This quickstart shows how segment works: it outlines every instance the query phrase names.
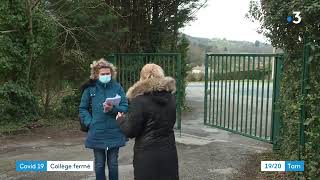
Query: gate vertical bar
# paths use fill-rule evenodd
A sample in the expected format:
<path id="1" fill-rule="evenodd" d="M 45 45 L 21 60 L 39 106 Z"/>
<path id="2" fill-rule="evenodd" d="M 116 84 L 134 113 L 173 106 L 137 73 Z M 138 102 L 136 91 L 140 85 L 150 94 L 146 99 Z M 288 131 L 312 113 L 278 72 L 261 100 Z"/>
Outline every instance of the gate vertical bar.
<path id="1" fill-rule="evenodd" d="M 217 100 L 216 104 L 217 104 L 216 108 L 217 116 L 216 114 L 217 119 L 216 117 L 217 120 L 216 121 L 218 126 L 218 121 L 220 126 L 221 125 L 221 121 L 219 121 L 219 114 L 221 117 L 219 107 L 219 92 L 221 92 L 220 87 L 220 63 L 219 56 L 216 56 L 217 64 L 217 94 L 216 98 L 217 96 Z"/>
<path id="2" fill-rule="evenodd" d="M 258 105 L 259 101 L 258 102 L 259 98 L 259 81 L 261 76 L 260 71 L 261 71 L 260 68 L 260 55 L 258 58 L 258 63 L 256 64 L 258 64 L 257 68 L 258 66 L 259 75 L 257 79 L 257 83 L 256 88 L 257 86 L 256 99 L 256 103 L 255 107 L 256 105 L 255 118 L 255 136 L 257 136 L 258 120 L 258 111 L 259 103 Z M 261 112 L 262 114 L 262 109 Z M 260 125 L 261 127 L 261 124 Z"/>
<path id="3" fill-rule="evenodd" d="M 215 92 L 216 86 L 216 56 L 213 56 L 213 63 L 214 67 L 213 68 L 214 72 L 213 77 L 213 104 L 212 113 L 213 117 L 212 118 L 213 122 L 212 125 L 214 125 L 216 121 L 215 118 L 215 105 L 216 99 L 215 101 L 216 97 L 216 90 Z M 211 58 L 212 60 L 212 55 Z"/>
<path id="4" fill-rule="evenodd" d="M 245 126 L 245 133 L 247 133 L 248 117 L 248 112 L 249 108 L 248 110 L 249 102 L 249 92 L 250 76 L 250 56 L 248 56 L 248 62 L 247 77 L 247 89 L 246 104 L 246 111 Z"/>
<path id="5" fill-rule="evenodd" d="M 239 76 L 238 79 L 238 85 L 237 100 L 237 116 L 236 120 L 237 118 L 236 125 L 236 131 L 238 131 L 239 121 L 240 117 L 239 119 L 239 108 L 240 102 L 239 104 L 240 98 L 240 81 L 241 77 L 240 79 L 241 75 L 240 77 L 241 71 L 241 56 L 239 56 L 238 66 L 238 70 L 240 78 Z M 241 124 L 242 126 L 242 123 Z"/>
<path id="6" fill-rule="evenodd" d="M 221 74 L 220 79 L 221 83 L 221 87 L 220 92 L 221 90 L 220 105 L 220 114 L 221 112 L 220 117 L 220 126 L 222 126 L 222 122 L 223 112 L 222 108 L 223 104 L 223 80 L 224 72 L 224 68 L 223 57 L 225 56 L 220 56 L 221 58 Z"/>
<path id="7" fill-rule="evenodd" d="M 208 110 L 209 114 L 208 113 L 209 118 L 208 123 L 211 124 L 212 120 L 212 114 L 211 116 L 212 108 L 212 56 L 208 57 L 208 66 L 210 69 L 208 71 L 209 75 L 208 80 L 209 78 L 209 106 Z"/>
<path id="8" fill-rule="evenodd" d="M 228 95 L 229 93 L 228 102 L 228 128 L 230 128 L 230 121 L 231 117 L 229 116 L 231 116 L 230 112 L 231 106 L 230 102 L 231 104 L 230 100 L 231 102 L 231 75 L 232 61 L 232 57 L 230 54 L 229 59 L 230 64 L 229 62 L 229 67 L 228 80 L 229 88 Z"/>
<path id="9" fill-rule="evenodd" d="M 119 65 L 116 63 L 116 58 L 115 54 L 111 54 L 109 55 L 107 60 L 113 64 L 115 65 Z"/>
<path id="10" fill-rule="evenodd" d="M 243 114 L 244 116 L 243 112 L 244 106 L 243 108 L 244 104 L 244 87 L 245 79 L 244 75 L 245 71 L 245 64 L 246 66 L 245 61 L 245 56 L 243 56 L 243 68 L 242 68 L 243 70 L 242 75 L 243 73 L 242 86 L 242 94 L 241 98 L 242 96 L 241 100 L 242 98 L 241 105 L 241 133 L 243 130 L 242 131 L 243 124 Z"/>
<path id="11" fill-rule="evenodd" d="M 129 70 L 130 64 L 132 60 L 132 57 L 131 57 L 127 55 L 123 56 L 122 55 L 122 59 L 125 63 L 124 79 L 123 80 L 125 81 L 125 85 L 127 90 L 129 89 L 130 83 L 128 79 L 130 77 L 128 76 Z"/>
<path id="12" fill-rule="evenodd" d="M 136 73 L 130 68 L 130 69 L 128 68 L 128 75 L 126 77 L 130 80 L 126 80 L 129 81 L 128 88 L 129 89 L 131 85 L 132 84 L 136 82 L 137 80 L 137 75 L 136 77 L 134 73 Z M 130 63 L 127 67 L 131 67 L 135 66 L 135 63 L 133 59 L 127 56 L 127 61 Z"/>
<path id="13" fill-rule="evenodd" d="M 233 81 L 233 96 L 232 111 L 232 129 L 234 129 L 234 120 L 235 116 L 234 118 L 235 112 L 235 98 L 236 88 L 235 90 L 236 86 L 235 87 L 236 79 L 236 73 L 235 75 L 236 69 L 236 62 L 237 58 L 236 57 L 238 56 L 234 56 L 233 65 L 232 77 Z"/>
<path id="14" fill-rule="evenodd" d="M 267 95 L 266 110 L 267 114 L 266 114 L 265 133 L 265 138 L 267 138 L 268 132 L 268 123 L 269 119 L 267 118 L 269 118 L 268 114 L 269 116 L 268 110 L 269 112 L 269 104 L 270 90 L 271 76 L 270 71 L 272 71 L 272 67 L 271 63 L 273 63 L 273 61 L 271 61 L 271 56 L 268 56 L 268 79 L 267 84 L 268 82 L 267 89 Z M 272 134 L 271 132 L 270 136 L 271 142 L 272 140 Z"/>
<path id="15" fill-rule="evenodd" d="M 253 106 L 254 90 L 255 74 L 255 56 L 251 57 L 253 58 L 252 61 L 252 68 L 251 72 L 252 76 L 251 79 L 252 77 L 251 82 L 252 80 L 251 92 L 252 90 L 251 95 L 251 99 L 250 114 L 250 135 L 252 134 L 253 118 L 253 111 L 254 107 Z"/>
<path id="16" fill-rule="evenodd" d="M 227 120 L 226 116 L 227 108 L 226 110 L 227 104 L 227 77 L 228 71 L 227 73 L 228 69 L 228 56 L 224 56 L 225 58 L 225 62 L 226 66 L 225 71 L 225 75 L 223 79 L 224 79 L 224 84 L 225 88 L 224 86 L 225 91 L 224 104 L 224 127 L 226 127 L 226 118 Z"/>
<path id="17" fill-rule="evenodd" d="M 207 114 L 208 108 L 207 110 L 208 106 L 208 95 L 207 91 L 208 87 L 208 67 L 209 69 L 208 64 L 208 54 L 206 54 L 205 57 L 205 87 L 204 91 L 205 95 L 204 102 L 204 124 L 207 125 L 207 118 L 208 120 Z"/>
<path id="18" fill-rule="evenodd" d="M 264 100 L 263 102 L 264 98 L 264 90 L 265 92 L 264 88 L 265 72 L 266 72 L 265 67 L 265 57 L 263 57 L 263 75 L 262 84 L 262 88 L 261 103 L 261 109 L 260 124 L 260 132 L 259 137 L 262 137 L 262 133 L 263 129 L 262 131 L 263 123 L 263 115 L 264 109 L 263 111 Z"/>
<path id="19" fill-rule="evenodd" d="M 178 106 L 177 115 L 178 116 L 177 120 L 178 119 L 177 127 L 180 131 L 180 135 L 181 133 L 181 116 L 182 100 L 182 91 L 181 86 L 182 82 L 181 71 L 182 70 L 181 67 L 181 54 L 178 54 L 177 57 L 177 64 L 178 62 L 177 69 L 177 74 L 178 72 L 177 79 L 178 79 L 177 84 L 178 89 L 177 87 L 178 104 L 177 102 Z"/>

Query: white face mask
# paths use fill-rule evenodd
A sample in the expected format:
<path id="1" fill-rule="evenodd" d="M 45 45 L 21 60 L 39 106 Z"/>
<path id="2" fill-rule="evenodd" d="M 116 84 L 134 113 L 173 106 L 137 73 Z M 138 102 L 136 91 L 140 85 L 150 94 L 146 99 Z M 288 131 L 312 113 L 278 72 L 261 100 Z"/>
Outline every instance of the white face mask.
<path id="1" fill-rule="evenodd" d="M 111 81 L 111 75 L 102 75 L 100 76 L 99 77 L 99 81 L 103 83 L 107 83 Z"/>

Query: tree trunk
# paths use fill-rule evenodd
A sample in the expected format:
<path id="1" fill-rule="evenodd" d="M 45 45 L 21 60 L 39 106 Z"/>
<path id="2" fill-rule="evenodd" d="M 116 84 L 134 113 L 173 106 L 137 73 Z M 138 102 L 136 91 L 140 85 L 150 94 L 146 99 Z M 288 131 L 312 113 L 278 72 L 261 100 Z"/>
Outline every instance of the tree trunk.
<path id="1" fill-rule="evenodd" d="M 173 30 L 173 39 L 171 41 L 171 51 L 174 52 L 177 50 L 178 36 L 179 35 L 178 32 L 179 27 L 178 26 L 178 21 L 176 20 L 174 21 Z M 178 8 L 179 1 L 177 0 L 176 0 L 174 4 L 174 17 L 177 18 Z"/>
<path id="2" fill-rule="evenodd" d="M 44 115 L 47 116 L 49 112 L 50 100 L 50 93 L 51 95 L 50 88 L 50 83 L 49 78 L 50 80 L 49 74 L 47 80 L 45 83 L 45 96 L 44 111 Z"/>
<path id="3" fill-rule="evenodd" d="M 28 43 L 28 57 L 27 74 L 27 83 L 26 81 L 28 88 L 30 85 L 30 81 L 31 67 L 33 59 L 33 29 L 32 6 L 32 0 L 27 0 L 26 3 L 27 10 L 28 22 L 28 36 L 29 34 Z"/>
<path id="4" fill-rule="evenodd" d="M 161 32 L 160 28 L 159 10 L 159 2 L 157 1 L 153 1 L 152 8 L 152 19 L 150 33 L 150 47 L 149 52 L 157 52 L 160 44 L 160 36 Z"/>

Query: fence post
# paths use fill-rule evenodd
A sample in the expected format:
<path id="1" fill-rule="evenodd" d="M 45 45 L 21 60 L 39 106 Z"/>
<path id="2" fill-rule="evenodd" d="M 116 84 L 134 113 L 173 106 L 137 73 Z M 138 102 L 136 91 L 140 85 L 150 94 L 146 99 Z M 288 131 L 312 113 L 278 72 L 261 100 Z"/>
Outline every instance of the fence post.
<path id="1" fill-rule="evenodd" d="M 277 54 L 275 58 L 274 74 L 273 85 L 273 89 L 274 89 L 273 93 L 272 104 L 272 127 L 271 140 L 273 144 L 273 149 L 274 151 L 279 150 L 280 146 L 280 142 L 279 144 L 280 138 L 280 120 L 281 122 L 280 109 L 279 101 L 280 95 L 280 86 L 282 73 L 283 61 L 284 56 L 282 55 Z"/>
<path id="2" fill-rule="evenodd" d="M 112 53 L 112 54 L 109 55 L 107 60 L 111 63 L 115 65 L 117 64 L 115 64 L 116 62 L 116 55 Z"/>
<path id="3" fill-rule="evenodd" d="M 308 92 L 309 70 L 309 64 L 308 66 L 309 53 L 308 36 L 309 35 L 305 34 L 304 41 L 303 60 L 302 68 L 301 87 L 301 95 L 302 97 L 300 107 L 300 113 L 299 132 L 299 147 L 298 152 L 299 160 L 302 160 L 301 155 L 304 151 L 305 142 L 304 129 L 305 129 L 304 124 L 306 117 L 305 100 L 307 96 Z"/>

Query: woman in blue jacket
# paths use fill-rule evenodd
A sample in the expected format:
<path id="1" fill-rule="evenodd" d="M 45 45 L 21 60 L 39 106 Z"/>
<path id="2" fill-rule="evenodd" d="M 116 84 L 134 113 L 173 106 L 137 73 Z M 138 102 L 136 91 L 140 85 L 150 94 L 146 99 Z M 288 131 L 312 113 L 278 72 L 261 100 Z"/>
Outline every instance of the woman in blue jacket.
<path id="1" fill-rule="evenodd" d="M 116 119 L 117 112 L 128 112 L 128 103 L 123 89 L 120 84 L 116 80 L 116 68 L 110 63 L 101 58 L 98 62 L 94 61 L 91 65 L 91 72 L 90 81 L 83 88 L 83 92 L 79 109 L 80 117 L 84 122 L 84 123 L 89 129 L 85 143 L 85 147 L 92 149 L 94 153 L 96 180 L 106 180 L 105 171 L 105 163 L 107 162 L 110 180 L 118 180 L 118 156 L 119 148 L 126 144 L 127 139 L 120 129 Z M 114 97 L 118 94 L 122 98 L 118 106 L 110 104 L 104 105 L 106 98 Z M 89 110 L 91 107 L 91 114 Z"/>

